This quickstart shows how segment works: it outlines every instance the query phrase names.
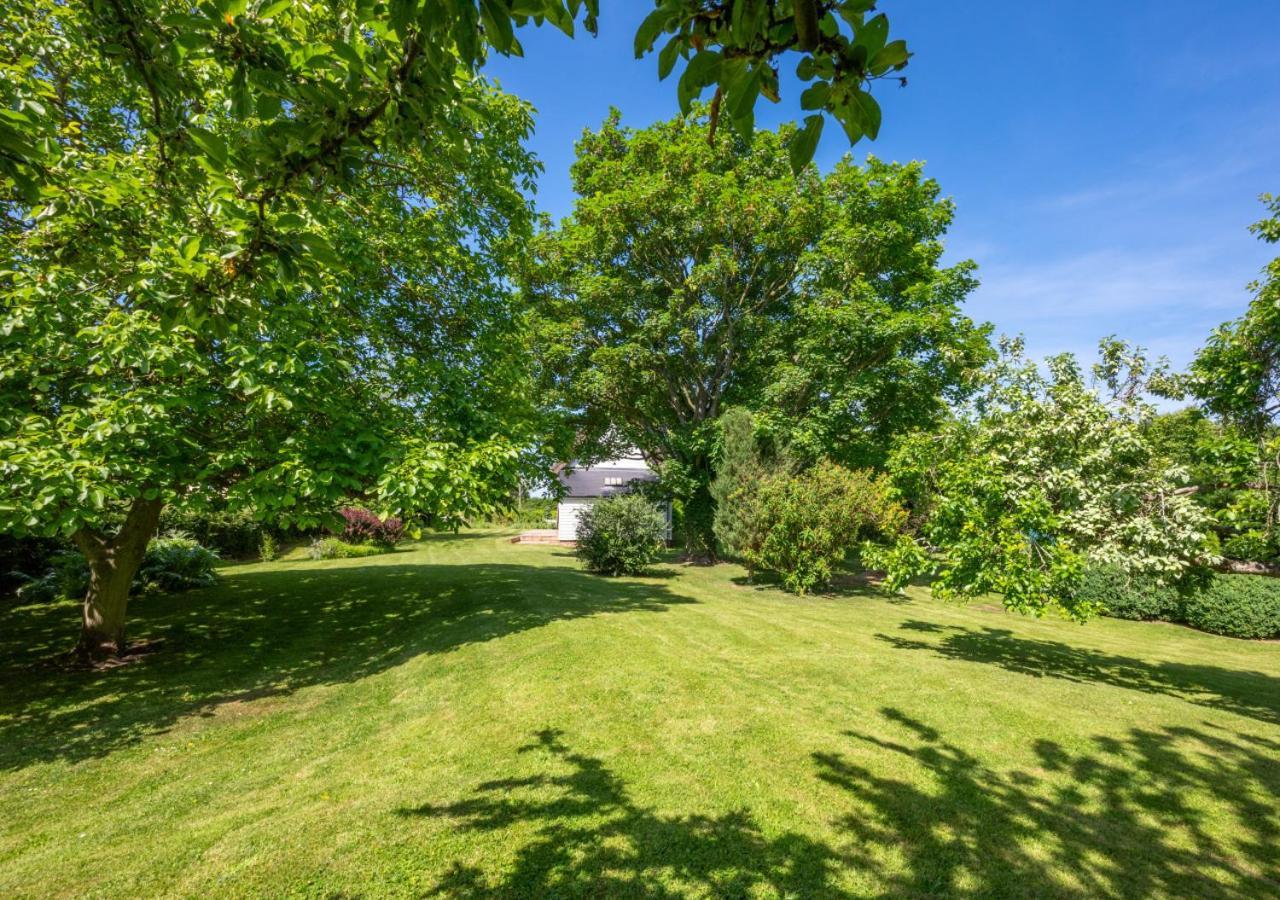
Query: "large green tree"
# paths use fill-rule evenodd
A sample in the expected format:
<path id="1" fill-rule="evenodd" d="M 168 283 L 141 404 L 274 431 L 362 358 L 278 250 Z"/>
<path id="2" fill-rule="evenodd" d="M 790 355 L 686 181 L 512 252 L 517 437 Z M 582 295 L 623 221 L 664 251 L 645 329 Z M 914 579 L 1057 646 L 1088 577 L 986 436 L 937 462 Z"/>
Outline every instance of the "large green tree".
<path id="1" fill-rule="evenodd" d="M 164 503 L 213 496 L 291 521 L 307 522 L 343 492 L 367 492 L 384 508 L 454 518 L 500 487 L 521 441 L 518 395 L 494 362 L 510 319 L 494 291 L 502 243 L 522 233 L 527 212 L 515 191 L 532 171 L 517 143 L 529 126 L 527 114 L 489 92 L 474 76 L 490 51 L 518 55 L 517 26 L 548 22 L 572 34 L 577 20 L 593 30 L 598 0 L 338 0 L 320 6 L 287 0 L 87 0 L 13 0 L 0 27 L 0 185 L 4 317 L 0 325 L 0 529 L 70 535 L 88 558 L 94 576 L 85 602 L 80 651 L 90 657 L 123 649 L 128 588 Z M 746 130 L 758 94 L 774 95 L 776 56 L 798 49 L 806 75 L 827 85 L 824 99 L 808 93 L 805 105 L 852 125 L 871 116 L 869 83 L 906 63 L 905 47 L 886 42 L 887 23 L 861 3 L 661 0 L 636 37 L 640 54 L 663 32 L 662 72 L 686 58 L 678 92 L 683 103 L 713 85 L 735 128 Z M 812 153 L 815 124 L 795 153 Z"/>
<path id="2" fill-rule="evenodd" d="M 1211 413 L 1254 434 L 1260 434 L 1280 418 L 1280 259 L 1280 255 L 1267 265 L 1261 278 L 1252 285 L 1255 295 L 1244 315 L 1217 328 L 1191 365 L 1191 385 L 1193 392 Z M 1265 194 L 1262 199 L 1270 215 L 1252 226 L 1250 230 L 1267 243 L 1280 244 L 1280 198 Z"/>
<path id="3" fill-rule="evenodd" d="M 1170 452 L 1195 470 L 1195 499 L 1213 514 L 1222 541 L 1223 567 L 1232 571 L 1280 576 L 1280 453 L 1280 260 L 1278 256 L 1265 267 L 1261 277 L 1250 286 L 1255 294 L 1244 314 L 1216 329 L 1194 359 L 1185 382 L 1208 418 L 1187 413 L 1158 430 Z M 1266 243 L 1280 244 L 1280 198 L 1262 195 L 1269 215 L 1249 229 Z"/>
<path id="4" fill-rule="evenodd" d="M 971 263 L 941 267 L 942 237 L 953 210 L 918 165 L 841 162 L 825 177 L 810 167 L 793 176 L 787 146 L 794 128 L 747 137 L 722 132 L 712 139 L 706 110 L 693 118 L 678 118 L 640 130 L 623 128 L 617 114 L 581 140 L 571 176 L 578 196 L 572 216 L 537 240 L 527 287 L 539 323 L 541 376 L 577 438 L 579 458 L 607 452 L 611 444 L 633 444 L 659 465 L 684 504 L 691 550 L 713 554 L 710 493 L 716 420 L 730 404 L 757 411 L 761 430 L 801 456 L 865 465 L 882 460 L 893 433 L 934 422 L 990 353 L 985 331 L 960 313 L 960 304 L 974 283 Z"/>

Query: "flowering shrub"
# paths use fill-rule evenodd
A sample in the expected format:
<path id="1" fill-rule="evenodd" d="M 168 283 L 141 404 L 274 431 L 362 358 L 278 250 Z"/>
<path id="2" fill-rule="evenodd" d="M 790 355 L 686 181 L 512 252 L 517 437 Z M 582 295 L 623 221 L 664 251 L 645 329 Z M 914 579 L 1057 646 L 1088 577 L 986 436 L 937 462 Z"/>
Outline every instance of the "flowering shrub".
<path id="1" fill-rule="evenodd" d="M 341 537 L 343 542 L 350 544 L 372 543 L 390 547 L 399 542 L 404 535 L 404 522 L 398 518 L 381 519 L 371 511 L 358 507 L 344 507 L 339 511 L 345 523 Z"/>

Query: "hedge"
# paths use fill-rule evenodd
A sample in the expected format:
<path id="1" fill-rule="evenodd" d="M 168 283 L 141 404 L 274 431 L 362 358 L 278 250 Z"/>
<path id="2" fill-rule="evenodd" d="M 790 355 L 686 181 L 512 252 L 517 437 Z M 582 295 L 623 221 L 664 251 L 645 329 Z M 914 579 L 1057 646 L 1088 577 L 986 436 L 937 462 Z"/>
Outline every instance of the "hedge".
<path id="1" fill-rule="evenodd" d="M 1250 575 L 1212 574 L 1181 589 L 1146 578 L 1129 578 L 1117 568 L 1097 567 L 1086 572 L 1080 590 L 1085 599 L 1098 601 L 1111 617 L 1140 620 L 1160 620 L 1185 624 L 1207 632 L 1234 637 L 1258 639 L 1280 638 L 1280 579 Z"/>

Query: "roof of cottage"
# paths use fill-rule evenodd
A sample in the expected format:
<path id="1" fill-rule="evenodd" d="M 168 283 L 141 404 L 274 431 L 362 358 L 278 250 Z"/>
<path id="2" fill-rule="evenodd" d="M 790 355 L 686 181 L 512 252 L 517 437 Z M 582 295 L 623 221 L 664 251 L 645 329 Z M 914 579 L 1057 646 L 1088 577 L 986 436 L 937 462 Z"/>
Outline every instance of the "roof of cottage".
<path id="1" fill-rule="evenodd" d="M 584 498 L 605 497 L 628 492 L 633 481 L 656 481 L 658 476 L 640 457 L 605 461 L 591 466 L 580 468 L 566 466 L 557 471 L 557 477 L 565 489 L 564 498 Z"/>

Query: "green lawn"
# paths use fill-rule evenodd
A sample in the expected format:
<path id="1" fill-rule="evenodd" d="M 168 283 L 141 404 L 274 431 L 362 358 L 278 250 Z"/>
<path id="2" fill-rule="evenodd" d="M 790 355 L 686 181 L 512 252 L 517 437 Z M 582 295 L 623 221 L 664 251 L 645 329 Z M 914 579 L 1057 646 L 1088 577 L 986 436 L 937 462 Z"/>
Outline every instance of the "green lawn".
<path id="1" fill-rule="evenodd" d="M 38 663 L 71 642 L 75 606 L 7 608 L 0 614 L 0 896 L 403 896 L 546 895 L 839 896 L 847 895 L 1280 897 L 1280 645 L 1242 642 L 1160 624 L 1102 621 L 1083 626 L 938 603 L 919 590 L 906 599 L 856 589 L 807 599 L 742 584 L 739 568 L 662 565 L 653 578 L 606 580 L 583 573 L 563 548 L 510 544 L 498 533 L 465 533 L 373 559 L 229 566 L 219 588 L 135 602 L 133 637 L 163 639 L 157 652 L 129 665 L 96 673 L 61 673 Z"/>

